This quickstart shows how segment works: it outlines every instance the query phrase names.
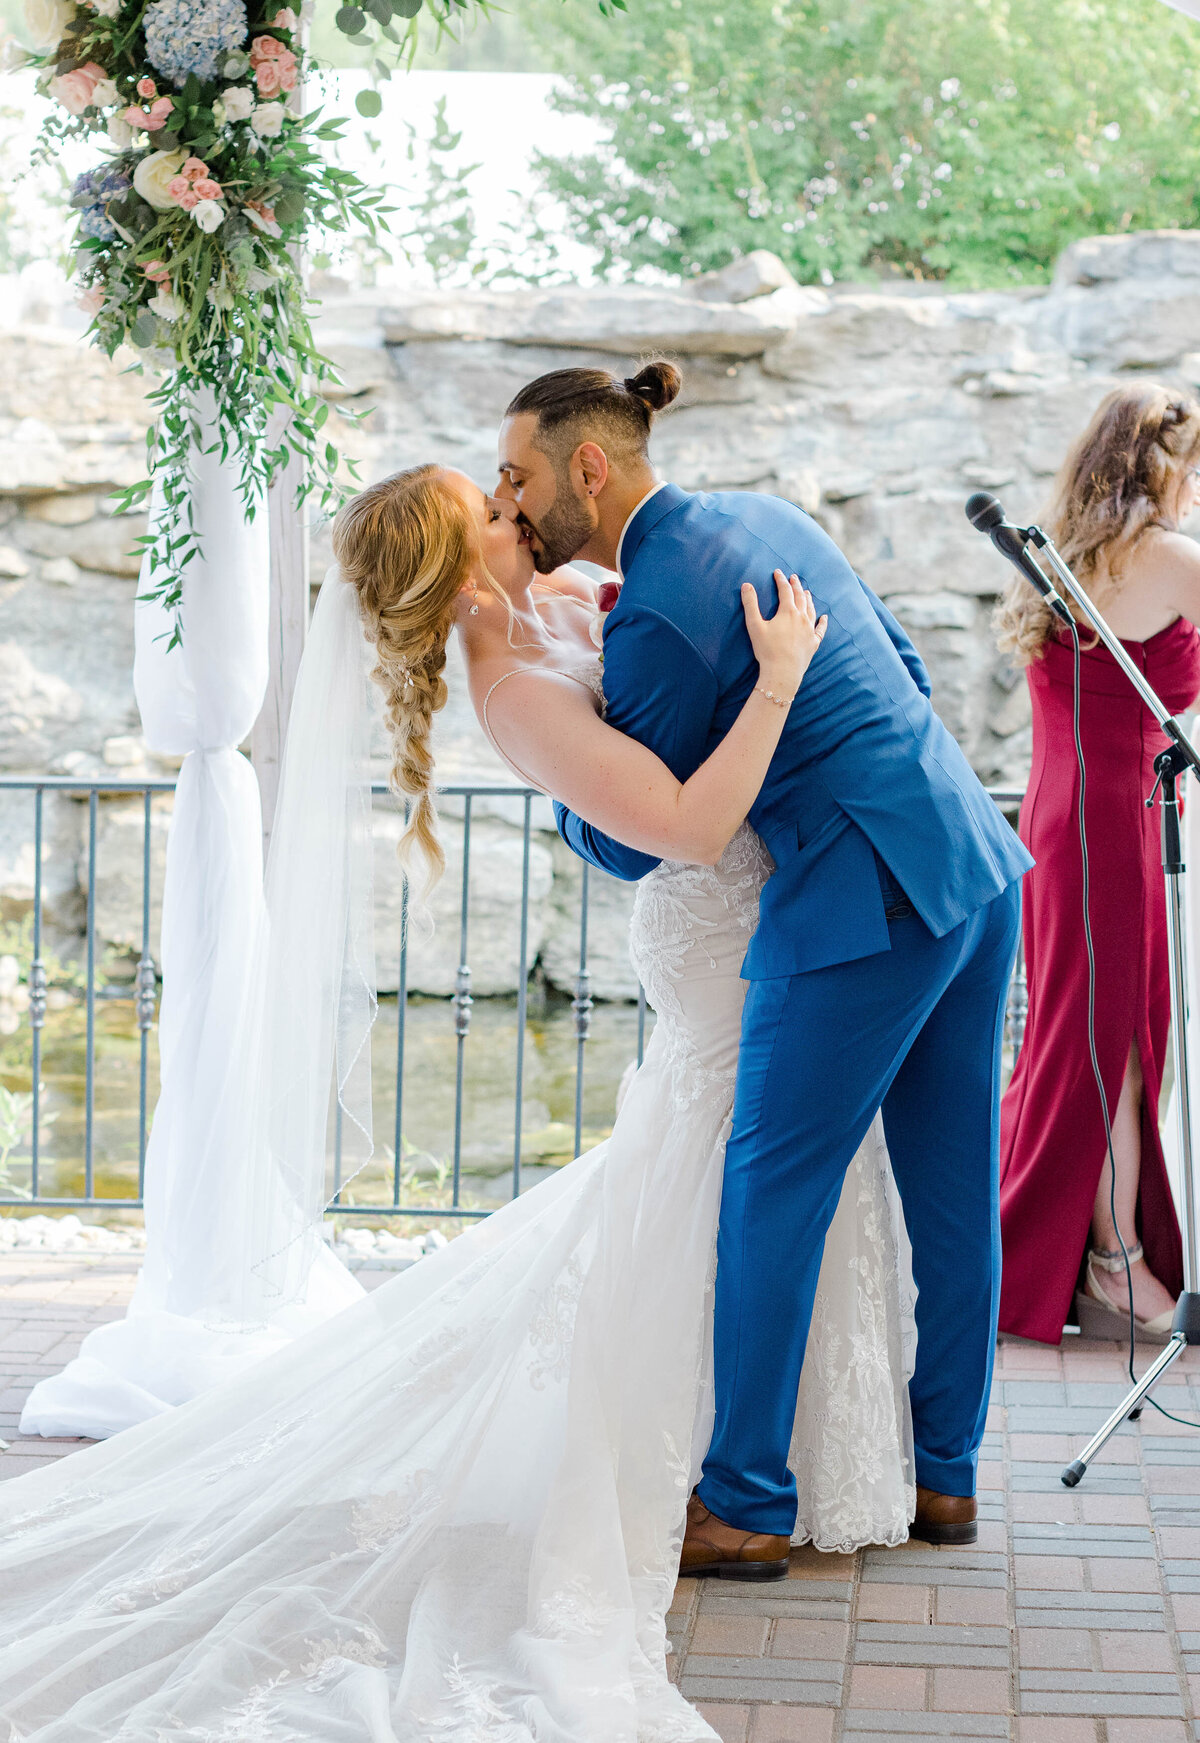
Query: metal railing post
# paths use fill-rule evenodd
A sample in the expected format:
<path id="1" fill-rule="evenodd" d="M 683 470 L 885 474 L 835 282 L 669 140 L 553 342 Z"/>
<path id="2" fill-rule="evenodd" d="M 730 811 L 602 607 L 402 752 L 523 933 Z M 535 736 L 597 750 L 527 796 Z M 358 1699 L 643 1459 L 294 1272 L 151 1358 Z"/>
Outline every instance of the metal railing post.
<path id="1" fill-rule="evenodd" d="M 84 1172 L 85 1176 L 85 1198 L 90 1201 L 94 1195 L 95 1036 L 95 956 L 96 856 L 98 813 L 98 791 L 94 787 L 89 791 L 88 834 L 86 974 L 85 1138 Z"/>
<path id="2" fill-rule="evenodd" d="M 139 1197 L 143 1196 L 148 1122 L 148 1051 L 149 1031 L 155 1016 L 157 994 L 156 973 L 150 947 L 151 816 L 151 791 L 144 793 L 143 828 L 143 894 L 141 955 L 137 967 L 135 994 L 135 1008 L 139 1031 L 139 1078 L 138 1189 Z"/>
<path id="3" fill-rule="evenodd" d="M 515 1072 L 515 1097 L 512 1193 L 514 1199 L 520 1195 L 523 1109 L 525 1032 L 527 1015 L 529 891 L 530 884 L 532 796 L 527 794 L 524 800 L 522 878 L 519 949 L 517 977 L 517 1026 Z"/>
<path id="4" fill-rule="evenodd" d="M 44 793 L 39 786 L 35 793 L 35 849 L 32 957 L 29 972 L 29 1007 L 32 1036 L 31 1177 L 30 1195 L 35 1201 L 39 1195 L 41 1100 L 41 1046 L 47 1008 L 47 976 L 41 955 L 42 941 Z"/>
<path id="5" fill-rule="evenodd" d="M 400 941 L 397 1003 L 396 1096 L 394 1128 L 393 1183 L 393 1207 L 399 1207 L 401 1186 L 403 1139 L 403 1108 L 407 1002 L 409 885 L 407 875 L 402 873 L 401 893 Z M 405 825 L 409 817 L 409 806 L 405 805 Z"/>
<path id="6" fill-rule="evenodd" d="M 576 1040 L 576 1071 L 574 1156 L 581 1153 L 582 1135 L 584 1065 L 584 1050 L 590 1031 L 590 1023 L 594 1002 L 590 994 L 590 975 L 587 968 L 590 879 L 589 874 L 591 867 L 584 861 L 581 889 L 580 941 L 579 966 L 572 1002 Z"/>
<path id="7" fill-rule="evenodd" d="M 473 1001 L 470 993 L 471 973 L 467 959 L 469 910 L 469 880 L 472 803 L 471 795 L 467 794 L 464 799 L 459 959 L 452 1002 L 456 1039 L 455 1115 L 454 1120 L 452 1206 L 457 1209 L 460 1204 L 462 1135 L 464 1091 L 465 1043 L 469 1031 Z"/>

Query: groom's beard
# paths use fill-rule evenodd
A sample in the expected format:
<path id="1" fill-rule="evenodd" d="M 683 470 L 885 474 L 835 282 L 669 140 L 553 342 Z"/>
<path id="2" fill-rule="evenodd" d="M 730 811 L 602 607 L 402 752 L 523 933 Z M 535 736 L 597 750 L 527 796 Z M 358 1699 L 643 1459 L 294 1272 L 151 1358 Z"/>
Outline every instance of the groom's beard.
<path id="1" fill-rule="evenodd" d="M 565 484 L 539 523 L 535 523 L 522 516 L 538 543 L 532 550 L 535 568 L 539 573 L 549 574 L 571 561 L 589 540 L 594 529 L 584 506 Z"/>

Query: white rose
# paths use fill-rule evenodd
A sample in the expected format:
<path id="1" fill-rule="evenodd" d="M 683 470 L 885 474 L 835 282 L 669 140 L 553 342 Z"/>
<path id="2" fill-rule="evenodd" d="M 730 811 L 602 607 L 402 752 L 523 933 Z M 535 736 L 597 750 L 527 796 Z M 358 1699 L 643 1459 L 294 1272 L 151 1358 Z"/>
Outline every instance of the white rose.
<path id="1" fill-rule="evenodd" d="M 102 79 L 97 82 L 93 90 L 92 101 L 92 107 L 99 109 L 109 107 L 119 102 L 119 91 L 114 81 L 110 79 Z"/>
<path id="2" fill-rule="evenodd" d="M 221 100 L 227 119 L 233 122 L 244 121 L 250 117 L 255 107 L 254 95 L 249 88 L 242 86 L 232 86 L 225 91 Z"/>
<path id="3" fill-rule="evenodd" d="M 224 220 L 225 214 L 224 208 L 217 202 L 212 200 L 200 200 L 192 210 L 191 216 L 204 233 L 211 233 L 217 230 Z"/>
<path id="4" fill-rule="evenodd" d="M 89 0 L 89 4 L 98 15 L 110 19 L 115 18 L 121 9 L 122 0 Z"/>
<path id="5" fill-rule="evenodd" d="M 177 209 L 177 203 L 168 192 L 169 183 L 180 171 L 188 155 L 183 149 L 172 152 L 160 151 L 153 152 L 139 162 L 134 172 L 133 184 L 136 191 L 154 210 L 165 211 Z"/>
<path id="6" fill-rule="evenodd" d="M 280 102 L 269 102 L 258 106 L 250 117 L 251 126 L 258 138 L 273 138 L 281 133 L 286 113 L 285 105 Z"/>
<path id="7" fill-rule="evenodd" d="M 184 312 L 184 305 L 180 299 L 161 285 L 156 294 L 147 305 L 153 313 L 165 321 L 174 322 L 181 318 Z"/>
<path id="8" fill-rule="evenodd" d="M 57 48 L 75 11 L 75 7 L 70 0 L 24 0 L 24 19 L 26 32 L 33 46 L 38 52 L 47 53 Z"/>
<path id="9" fill-rule="evenodd" d="M 115 114 L 109 118 L 106 128 L 108 138 L 119 149 L 124 150 L 132 143 L 134 132 L 130 125 L 126 122 L 122 114 Z"/>

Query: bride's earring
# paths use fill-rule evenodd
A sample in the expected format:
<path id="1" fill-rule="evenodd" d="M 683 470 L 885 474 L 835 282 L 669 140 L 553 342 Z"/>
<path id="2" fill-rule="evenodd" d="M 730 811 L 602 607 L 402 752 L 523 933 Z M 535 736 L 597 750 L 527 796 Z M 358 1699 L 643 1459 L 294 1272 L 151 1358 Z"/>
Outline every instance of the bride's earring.
<path id="1" fill-rule="evenodd" d="M 477 582 L 472 578 L 471 587 L 471 592 L 472 602 L 469 608 L 469 615 L 478 615 L 479 611 L 479 607 L 477 593 Z"/>

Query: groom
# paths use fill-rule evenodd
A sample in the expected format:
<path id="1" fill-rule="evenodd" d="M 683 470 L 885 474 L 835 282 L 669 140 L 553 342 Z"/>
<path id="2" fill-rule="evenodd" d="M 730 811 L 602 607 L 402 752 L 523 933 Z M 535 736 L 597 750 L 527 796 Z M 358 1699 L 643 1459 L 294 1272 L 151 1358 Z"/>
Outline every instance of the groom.
<path id="1" fill-rule="evenodd" d="M 543 574 L 576 556 L 619 572 L 625 583 L 603 629 L 607 721 L 655 751 L 683 781 L 730 728 L 757 676 L 738 591 L 748 578 L 770 611 L 774 569 L 798 574 L 829 622 L 749 819 L 775 859 L 742 975 L 749 982 L 720 1215 L 715 1316 L 716 1425 L 699 1486 L 689 1505 L 681 1572 L 741 1578 L 783 1578 L 797 1505 L 788 1452 L 823 1244 L 849 1164 L 879 1107 L 913 1248 L 919 1342 L 911 1392 L 918 1500 L 913 1535 L 940 1544 L 975 1542 L 975 1471 L 989 1393 L 999 1287 L 997 1140 L 1002 1019 L 1019 923 L 1019 880 L 1031 863 L 932 708 L 924 667 L 904 632 L 812 519 L 784 500 L 752 493 L 691 494 L 656 479 L 646 453 L 651 417 L 678 392 L 678 372 L 659 362 L 623 383 L 598 369 L 562 369 L 530 383 L 510 403 L 500 434 L 498 496 L 514 501 Z M 556 805 L 559 830 L 578 855 L 620 878 L 638 879 L 656 864 Z"/>

